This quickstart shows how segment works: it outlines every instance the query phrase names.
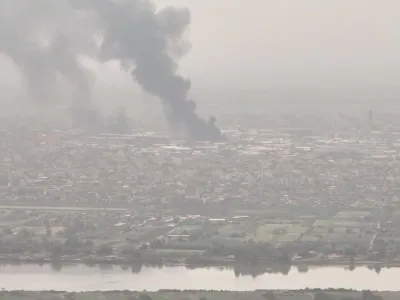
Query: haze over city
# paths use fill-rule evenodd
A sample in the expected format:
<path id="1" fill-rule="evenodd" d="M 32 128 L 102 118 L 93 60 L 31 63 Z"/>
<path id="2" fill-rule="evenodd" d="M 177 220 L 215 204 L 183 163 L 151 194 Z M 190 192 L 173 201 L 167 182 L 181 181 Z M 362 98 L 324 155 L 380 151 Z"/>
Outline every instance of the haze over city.
<path id="1" fill-rule="evenodd" d="M 396 13 L 400 5 L 397 1 L 386 0 L 382 3 L 374 1 L 332 1 L 322 4 L 316 0 L 307 0 L 299 2 L 285 1 L 252 0 L 245 6 L 241 0 L 223 1 L 157 0 L 159 6 L 173 5 L 189 7 L 191 15 L 191 22 L 185 37 L 191 44 L 191 49 L 179 63 L 179 72 L 192 81 L 191 94 L 198 103 L 198 108 L 206 114 L 212 114 L 211 107 L 224 104 L 227 110 L 231 109 L 227 103 L 234 102 L 237 110 L 241 102 L 253 103 L 257 110 L 272 111 L 283 102 L 288 102 L 296 107 L 302 102 L 322 102 L 329 103 L 340 101 L 359 103 L 370 103 L 386 100 L 395 101 L 399 95 L 398 79 L 400 61 L 396 58 L 400 48 L 397 29 L 400 22 Z M 157 101 L 151 100 L 132 80 L 127 72 L 121 70 L 116 63 L 101 64 L 87 61 L 89 68 L 95 70 L 91 79 L 93 91 L 93 101 L 109 111 L 116 103 L 121 103 L 131 111 L 147 108 L 146 112 L 160 111 Z M 21 97 L 21 74 L 8 58 L 2 55 L 1 62 L 2 101 L 9 106 Z M 216 114 L 222 113 L 224 109 L 218 110 Z"/>
<path id="2" fill-rule="evenodd" d="M 90 299 L 113 300 L 394 300 L 400 299 L 398 279 L 400 272 L 400 26 L 399 0 L 90 0 L 0 0 L 0 300 L 82 300 Z"/>

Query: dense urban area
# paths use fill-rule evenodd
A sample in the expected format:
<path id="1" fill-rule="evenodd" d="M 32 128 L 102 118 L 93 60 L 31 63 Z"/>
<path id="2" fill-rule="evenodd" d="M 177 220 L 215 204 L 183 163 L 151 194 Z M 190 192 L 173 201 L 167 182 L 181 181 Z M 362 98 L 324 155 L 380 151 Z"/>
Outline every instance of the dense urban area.
<path id="1" fill-rule="evenodd" d="M 287 274 L 295 267 L 299 273 L 307 273 L 309 266 L 340 265 L 350 270 L 366 265 L 373 272 L 380 273 L 382 269 L 400 265 L 400 211 L 399 166 L 400 124 L 395 115 L 375 115 L 371 113 L 356 117 L 340 116 L 332 119 L 286 115 L 275 119 L 253 117 L 239 126 L 227 126 L 223 133 L 227 139 L 221 142 L 190 142 L 139 129 L 121 134 L 63 128 L 30 120 L 27 127 L 22 120 L 1 120 L 0 160 L 0 261 L 1 265 L 26 264 L 50 264 L 54 270 L 62 270 L 64 264 L 82 264 L 93 266 L 119 265 L 123 270 L 139 273 L 146 266 L 182 265 L 190 269 L 207 266 L 226 266 L 237 276 L 257 276 L 267 273 Z M 316 299 L 347 300 L 398 299 L 398 293 L 343 290 L 325 290 L 230 292 L 161 290 L 157 292 L 93 292 L 79 293 L 2 291 L 0 299 L 192 299 L 197 300 L 228 299 Z"/>
<path id="2" fill-rule="evenodd" d="M 290 116 L 268 121 L 268 129 L 231 128 L 224 131 L 227 140 L 219 143 L 190 143 L 139 130 L 131 134 L 99 134 L 69 129 L 52 129 L 48 126 L 23 126 L 21 122 L 4 121 L 1 133 L 0 216 L 0 260 L 7 262 L 81 262 L 91 264 L 106 263 L 134 266 L 140 270 L 141 265 L 183 264 L 191 266 L 230 265 L 235 267 L 235 273 L 256 275 L 268 272 L 288 273 L 292 264 L 306 272 L 309 265 L 327 265 L 342 264 L 354 269 L 359 264 L 367 265 L 379 272 L 382 267 L 400 264 L 399 166 L 398 162 L 400 137 L 396 115 L 378 115 L 373 120 L 371 111 L 369 116 L 354 118 L 341 116 L 339 129 L 330 121 Z"/>
<path id="3" fill-rule="evenodd" d="M 400 186 L 399 33 L 399 1 L 310 1 L 249 1 L 127 0 L 0 0 L 0 300 L 400 300 Z"/>

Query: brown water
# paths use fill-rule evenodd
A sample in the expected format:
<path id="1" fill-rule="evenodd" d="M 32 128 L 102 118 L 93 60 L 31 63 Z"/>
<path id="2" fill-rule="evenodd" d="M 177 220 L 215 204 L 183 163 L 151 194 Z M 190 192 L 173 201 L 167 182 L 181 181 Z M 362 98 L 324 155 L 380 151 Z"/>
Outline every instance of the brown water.
<path id="1" fill-rule="evenodd" d="M 239 291 L 261 289 L 287 289 L 318 288 L 349 288 L 361 290 L 365 289 L 393 291 L 400 289 L 398 281 L 400 274 L 400 268 L 382 269 L 379 275 L 365 267 L 359 267 L 352 271 L 339 267 L 328 267 L 310 268 L 307 273 L 301 273 L 295 268 L 291 269 L 288 275 L 278 274 L 264 274 L 254 278 L 250 275 L 236 276 L 232 269 L 210 268 L 187 269 L 186 267 L 167 267 L 157 268 L 143 267 L 138 273 L 134 273 L 129 269 L 124 271 L 119 267 L 111 267 L 107 269 L 101 269 L 97 267 L 79 266 L 65 266 L 57 272 L 49 265 L 40 266 L 36 265 L 0 266 L 0 289 L 13 290 L 63 290 L 68 291 L 113 290 L 144 290 L 153 291 L 161 289 L 194 289 L 217 290 L 230 290 Z"/>

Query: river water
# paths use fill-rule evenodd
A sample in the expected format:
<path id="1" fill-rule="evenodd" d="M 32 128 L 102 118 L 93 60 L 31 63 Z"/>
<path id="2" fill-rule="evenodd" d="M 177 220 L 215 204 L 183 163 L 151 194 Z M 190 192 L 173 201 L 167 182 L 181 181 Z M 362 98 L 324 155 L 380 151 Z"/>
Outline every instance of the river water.
<path id="1" fill-rule="evenodd" d="M 0 267 L 0 289 L 13 290 L 60 290 L 73 292 L 99 290 L 132 290 L 139 291 L 143 290 L 154 291 L 161 289 L 183 289 L 226 290 L 242 291 L 260 289 L 302 289 L 307 287 L 312 288 L 350 288 L 360 290 L 367 289 L 376 290 L 395 291 L 399 290 L 398 278 L 400 277 L 400 268 L 383 269 L 378 273 L 365 267 L 359 267 L 352 271 L 341 267 L 327 267 L 309 268 L 308 272 L 302 273 L 293 267 L 287 275 L 279 274 L 264 274 L 254 277 L 247 275 L 236 276 L 233 269 L 213 268 L 206 268 L 188 269 L 182 266 L 157 268 L 147 267 L 142 267 L 139 272 L 133 272 L 129 269 L 124 270 L 120 267 L 115 266 L 106 268 L 90 267 L 83 265 L 65 266 L 61 269 L 55 270 L 51 265 L 5 265 Z"/>

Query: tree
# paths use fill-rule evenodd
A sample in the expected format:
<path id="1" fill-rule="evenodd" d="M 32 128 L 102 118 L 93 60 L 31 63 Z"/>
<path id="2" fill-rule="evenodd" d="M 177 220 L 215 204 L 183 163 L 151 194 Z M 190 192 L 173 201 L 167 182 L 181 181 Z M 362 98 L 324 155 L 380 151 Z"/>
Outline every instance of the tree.
<path id="1" fill-rule="evenodd" d="M 362 292 L 362 296 L 361 299 L 364 300 L 382 300 L 383 298 L 381 296 L 375 295 L 370 291 L 368 290 Z"/>
<path id="2" fill-rule="evenodd" d="M 101 244 L 103 245 L 100 245 L 96 252 L 99 255 L 112 255 L 113 253 L 113 248 L 109 245 L 105 244 Z"/>
<path id="3" fill-rule="evenodd" d="M 13 233 L 13 232 L 10 227 L 7 227 L 3 230 L 6 235 L 12 235 Z"/>
<path id="4" fill-rule="evenodd" d="M 267 300 L 275 300 L 276 298 L 275 294 L 273 292 L 269 291 L 264 293 L 263 292 L 263 296 L 262 294 L 263 298 L 265 298 Z"/>
<path id="5" fill-rule="evenodd" d="M 150 247 L 154 249 L 158 249 L 162 248 L 164 243 L 163 242 L 161 239 L 154 239 L 156 240 L 152 240 L 150 243 Z"/>
<path id="6" fill-rule="evenodd" d="M 148 249 L 148 245 L 144 243 L 145 244 L 142 244 L 139 248 L 140 251 L 146 251 Z"/>
<path id="7" fill-rule="evenodd" d="M 32 232 L 31 232 L 26 228 L 24 226 L 24 229 L 23 227 L 19 233 L 22 237 L 27 238 L 32 236 Z"/>
<path id="8" fill-rule="evenodd" d="M 57 256 L 61 255 L 62 251 L 63 253 L 63 248 L 61 244 L 55 244 L 51 246 L 51 253 L 53 256 Z"/>
<path id="9" fill-rule="evenodd" d="M 52 231 L 50 226 L 46 226 L 46 235 L 47 237 L 51 237 L 52 235 Z"/>
<path id="10" fill-rule="evenodd" d="M 70 235 L 67 239 L 64 244 L 66 245 L 64 246 L 71 247 L 79 247 L 81 243 L 80 242 L 79 238 L 75 235 Z"/>
<path id="11" fill-rule="evenodd" d="M 317 292 L 314 296 L 314 300 L 329 300 L 332 298 L 329 295 L 323 292 Z"/>
<path id="12" fill-rule="evenodd" d="M 347 247 L 344 251 L 344 255 L 348 257 L 353 258 L 357 255 L 357 250 L 355 248 L 351 247 Z"/>
<path id="13" fill-rule="evenodd" d="M 94 242 L 92 240 L 88 239 L 84 241 L 84 243 L 86 247 L 92 248 L 94 246 Z"/>
<path id="14" fill-rule="evenodd" d="M 152 300 L 151 296 L 147 295 L 149 294 L 144 293 L 142 294 L 140 294 L 139 299 L 140 300 Z"/>

